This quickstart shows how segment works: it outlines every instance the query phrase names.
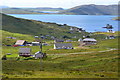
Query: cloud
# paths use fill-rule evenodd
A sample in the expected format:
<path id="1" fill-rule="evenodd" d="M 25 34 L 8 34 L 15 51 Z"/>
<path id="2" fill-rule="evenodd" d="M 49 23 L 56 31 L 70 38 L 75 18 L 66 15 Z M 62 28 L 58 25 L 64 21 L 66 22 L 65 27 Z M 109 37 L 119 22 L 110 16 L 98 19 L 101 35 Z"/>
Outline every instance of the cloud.
<path id="1" fill-rule="evenodd" d="M 106 5 L 111 4 L 117 4 L 118 2 L 118 0 L 1 0 L 1 1 L 0 5 L 4 5 L 12 7 L 60 7 L 69 8 L 80 5 L 89 4 L 108 4 Z"/>

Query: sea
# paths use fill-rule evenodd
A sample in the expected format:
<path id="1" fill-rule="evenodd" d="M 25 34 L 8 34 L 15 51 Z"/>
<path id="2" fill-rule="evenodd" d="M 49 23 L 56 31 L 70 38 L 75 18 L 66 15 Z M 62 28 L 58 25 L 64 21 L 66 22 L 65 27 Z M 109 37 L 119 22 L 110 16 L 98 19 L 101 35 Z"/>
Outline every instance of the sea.
<path id="1" fill-rule="evenodd" d="M 83 28 L 83 30 L 86 30 L 88 32 L 98 32 L 98 31 L 102 32 L 106 32 L 108 30 L 104 28 L 102 27 L 106 27 L 107 24 L 109 24 L 113 26 L 114 27 L 113 29 L 114 31 L 118 31 L 119 24 L 118 26 L 119 21 L 113 20 L 112 19 L 118 16 L 110 15 L 71 15 L 55 14 L 7 14 L 18 18 L 21 18 L 35 20 L 44 22 L 48 22 L 60 24 L 66 24 L 70 26 L 78 27 L 79 28 Z"/>

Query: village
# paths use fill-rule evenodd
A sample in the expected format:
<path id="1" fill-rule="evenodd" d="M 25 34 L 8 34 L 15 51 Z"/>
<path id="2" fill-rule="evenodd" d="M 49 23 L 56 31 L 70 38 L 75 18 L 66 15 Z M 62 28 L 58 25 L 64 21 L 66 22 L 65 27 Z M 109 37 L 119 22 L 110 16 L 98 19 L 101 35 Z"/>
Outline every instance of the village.
<path id="1" fill-rule="evenodd" d="M 100 42 L 96 39 L 91 37 L 91 34 L 84 36 L 75 41 L 71 39 L 57 39 L 56 37 L 52 36 L 50 37 L 50 35 L 42 36 L 34 36 L 34 40 L 33 42 L 29 42 L 26 40 L 16 40 L 16 38 L 11 36 L 5 38 L 7 38 L 13 40 L 13 39 L 17 41 L 14 44 L 10 45 L 6 45 L 4 46 L 12 47 L 16 47 L 20 48 L 18 49 L 16 54 L 18 54 L 18 56 L 15 56 L 19 58 L 20 57 L 32 57 L 36 59 L 44 58 L 44 57 L 46 58 L 47 57 L 47 53 L 45 53 L 46 51 L 44 50 L 47 50 L 49 52 L 50 49 L 51 51 L 52 50 L 54 55 L 55 54 L 57 54 L 59 51 L 55 53 L 54 54 L 54 50 L 61 50 L 61 51 L 68 50 L 69 53 L 72 52 L 76 53 L 73 51 L 75 50 L 79 50 L 76 52 L 78 52 L 82 49 L 86 49 L 88 45 L 89 46 L 92 46 L 97 44 Z M 116 36 L 112 35 L 112 34 L 116 33 L 111 29 L 113 29 L 112 25 L 107 24 L 106 27 L 102 27 L 105 28 L 108 30 L 106 33 L 110 33 L 110 35 L 105 36 L 103 40 L 111 39 L 115 39 Z M 71 32 L 76 31 L 81 33 L 86 31 L 81 29 L 83 28 L 81 28 L 71 27 L 70 30 Z M 13 54 L 9 52 L 7 53 L 3 56 L 2 60 L 7 60 L 6 54 L 7 55 L 9 56 Z M 38 48 L 37 50 L 39 51 L 32 53 L 34 52 L 30 52 L 33 51 L 32 47 L 36 47 Z M 52 39 L 49 41 L 44 41 L 48 38 L 47 37 L 49 37 Z M 49 50 L 48 48 L 47 49 L 43 49 L 43 47 L 44 45 L 44 48 L 48 47 L 49 47 Z M 75 36 L 72 38 L 76 38 Z M 70 50 L 72 51 L 69 52 L 69 50 Z M 66 53 L 65 51 L 64 53 Z"/>
<path id="2" fill-rule="evenodd" d="M 108 24 L 102 28 L 106 30 L 106 32 L 87 32 L 81 28 L 71 27 L 69 29 L 68 33 L 76 35 L 70 37 L 66 35 L 62 35 L 61 37 L 54 36 L 49 34 L 43 35 L 42 34 L 38 35 L 31 36 L 31 35 L 16 34 L 4 31 L 3 32 L 3 38 L 2 51 L 2 55 L 1 59 L 4 67 L 3 68 L 3 76 L 1 76 L 5 79 L 15 78 L 19 78 L 19 77 L 24 79 L 24 77 L 29 78 L 79 78 L 83 77 L 82 78 L 87 75 L 88 78 L 96 77 L 97 78 L 105 78 L 103 77 L 111 78 L 111 75 L 116 77 L 117 71 L 116 69 L 118 50 L 118 45 L 119 31 L 113 31 L 113 26 Z M 108 68 L 109 70 L 108 71 L 113 71 L 111 72 L 107 72 L 107 70 Z M 78 36 L 74 33 L 76 33 L 77 31 Z M 110 65 L 112 66 L 107 66 Z"/>
<path id="3" fill-rule="evenodd" d="M 119 55 L 120 51 L 119 47 L 120 35 L 119 24 L 120 20 L 119 13 L 119 5 L 117 0 L 88 0 L 2 0 L 2 3 L 0 3 L 0 7 L 1 11 L 0 16 L 1 27 L 0 32 L 1 33 L 0 42 L 1 42 L 0 47 L 1 54 L 0 57 L 0 80 L 50 80 L 90 80 L 120 80 L 119 71 L 119 63 L 118 65 L 120 59 Z"/>

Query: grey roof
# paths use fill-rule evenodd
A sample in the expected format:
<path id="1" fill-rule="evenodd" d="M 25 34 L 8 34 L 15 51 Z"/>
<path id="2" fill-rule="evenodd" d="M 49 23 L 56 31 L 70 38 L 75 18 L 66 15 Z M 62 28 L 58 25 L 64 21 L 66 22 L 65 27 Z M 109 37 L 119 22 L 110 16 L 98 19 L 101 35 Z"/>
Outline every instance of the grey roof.
<path id="1" fill-rule="evenodd" d="M 82 40 L 85 41 L 98 41 L 93 38 L 86 38 Z"/>
<path id="2" fill-rule="evenodd" d="M 64 42 L 64 40 L 62 39 L 55 39 L 56 42 Z"/>
<path id="3" fill-rule="evenodd" d="M 55 46 L 58 47 L 73 47 L 71 43 L 55 43 Z"/>
<path id="4" fill-rule="evenodd" d="M 31 51 L 31 49 L 29 48 L 20 48 L 19 51 L 19 53 L 30 53 Z"/>

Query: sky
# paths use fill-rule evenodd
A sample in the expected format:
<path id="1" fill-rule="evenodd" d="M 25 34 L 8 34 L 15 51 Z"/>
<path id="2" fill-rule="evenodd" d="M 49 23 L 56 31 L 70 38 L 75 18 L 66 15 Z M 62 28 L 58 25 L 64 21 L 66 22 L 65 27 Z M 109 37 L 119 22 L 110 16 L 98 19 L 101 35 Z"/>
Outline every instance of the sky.
<path id="1" fill-rule="evenodd" d="M 1 6 L 17 7 L 51 7 L 56 8 L 60 7 L 68 9 L 66 8 L 70 8 L 81 5 L 90 4 L 104 5 L 117 4 L 118 4 L 119 0 L 1 0 L 0 5 Z"/>

